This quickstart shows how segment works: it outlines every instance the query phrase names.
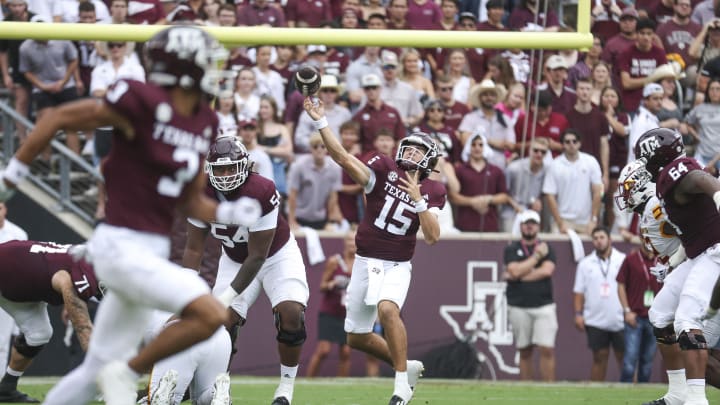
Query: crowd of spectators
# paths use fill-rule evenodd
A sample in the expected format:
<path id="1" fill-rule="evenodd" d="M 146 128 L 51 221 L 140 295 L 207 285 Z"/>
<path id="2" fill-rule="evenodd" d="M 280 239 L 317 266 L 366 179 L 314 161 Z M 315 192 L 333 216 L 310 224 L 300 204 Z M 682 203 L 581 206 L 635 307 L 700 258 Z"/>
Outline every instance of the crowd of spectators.
<path id="1" fill-rule="evenodd" d="M 292 75 L 302 65 L 314 66 L 323 75 L 319 97 L 326 105 L 327 119 L 347 149 L 362 157 L 377 152 L 393 155 L 398 141 L 412 131 L 422 130 L 435 138 L 443 153 L 438 176 L 448 187 L 449 205 L 442 225 L 446 232 L 510 232 L 518 228 L 517 213 L 530 209 L 541 213 L 544 232 L 562 232 L 570 228 L 585 234 L 600 224 L 630 240 L 637 231 L 634 220 L 615 210 L 612 200 L 621 168 L 632 158 L 632 141 L 649 126 L 673 127 L 682 133 L 690 150 L 710 171 L 717 172 L 720 150 L 720 80 L 720 26 L 713 0 L 638 0 L 632 4 L 616 0 L 595 0 L 592 9 L 593 46 L 585 52 L 519 49 L 332 47 L 321 44 L 302 46 L 233 46 L 226 68 L 234 72 L 234 86 L 215 101 L 222 133 L 238 135 L 249 149 L 257 171 L 274 180 L 282 194 L 293 202 L 285 207 L 295 226 L 332 227 L 335 222 L 357 223 L 361 215 L 362 193 L 347 177 L 333 175 L 332 185 L 304 180 L 306 170 L 325 170 L 320 147 L 313 144 L 313 127 L 302 107 L 303 96 L 294 89 Z M 534 0 L 320 0 L 312 1 L 226 0 L 3 0 L 4 20 L 114 24 L 162 24 L 184 21 L 206 26 L 250 26 L 364 29 L 417 29 L 483 31 L 572 31 L 572 13 L 563 13 L 566 1 Z M 141 45 L 126 42 L 0 40 L 0 65 L 4 85 L 11 90 L 18 112 L 35 118 L 46 108 L 77 97 L 103 97 L 110 83 L 119 78 L 142 79 Z M 65 134 L 69 148 L 95 155 L 97 162 L 107 153 L 107 142 L 92 134 Z M 311 187 L 322 186 L 322 196 L 314 198 L 312 211 L 298 205 Z M 26 130 L 17 124 L 17 135 L 24 140 Z M 97 217 L 103 217 L 101 194 Z"/>

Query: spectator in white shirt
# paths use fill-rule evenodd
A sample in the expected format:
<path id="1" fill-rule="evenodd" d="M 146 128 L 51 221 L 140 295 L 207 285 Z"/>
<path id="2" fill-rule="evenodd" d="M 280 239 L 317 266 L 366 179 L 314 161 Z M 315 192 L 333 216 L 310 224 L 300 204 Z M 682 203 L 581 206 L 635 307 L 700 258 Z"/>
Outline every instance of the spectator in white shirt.
<path id="1" fill-rule="evenodd" d="M 637 114 L 631 122 L 628 140 L 628 163 L 635 161 L 634 147 L 639 137 L 649 130 L 660 127 L 659 120 L 656 115 L 661 109 L 664 95 L 664 90 L 661 84 L 655 83 L 647 83 L 643 89 L 643 98 Z"/>

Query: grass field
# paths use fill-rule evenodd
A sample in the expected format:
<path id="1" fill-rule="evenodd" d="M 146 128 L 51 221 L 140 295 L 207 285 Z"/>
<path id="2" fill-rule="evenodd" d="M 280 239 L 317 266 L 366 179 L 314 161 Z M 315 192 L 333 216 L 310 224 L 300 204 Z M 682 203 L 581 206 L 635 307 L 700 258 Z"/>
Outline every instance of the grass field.
<path id="1" fill-rule="evenodd" d="M 443 405 L 510 404 L 599 405 L 639 405 L 647 401 L 658 397 L 665 392 L 665 386 L 653 384 L 645 385 L 572 383 L 541 384 L 508 382 L 495 382 L 460 380 L 421 380 L 414 399 L 411 403 L 415 405 Z M 296 384 L 293 405 L 386 405 L 392 390 L 392 379 L 354 378 L 330 378 L 310 379 L 300 378 Z M 270 405 L 277 381 L 273 378 L 237 377 L 232 379 L 233 404 L 238 405 Z M 22 378 L 20 389 L 41 400 L 57 379 L 37 378 Z M 709 404 L 720 404 L 720 391 L 708 387 Z"/>

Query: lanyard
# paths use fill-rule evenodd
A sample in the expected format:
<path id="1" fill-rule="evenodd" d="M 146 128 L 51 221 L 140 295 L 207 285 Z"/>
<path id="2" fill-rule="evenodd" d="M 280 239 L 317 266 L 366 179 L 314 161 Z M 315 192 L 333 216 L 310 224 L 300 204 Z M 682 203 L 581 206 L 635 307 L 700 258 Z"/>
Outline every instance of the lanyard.
<path id="1" fill-rule="evenodd" d="M 637 254 L 643 267 L 643 273 L 645 277 L 648 287 L 650 283 L 649 272 L 649 271 L 644 259 L 644 258 L 640 252 L 641 251 L 636 251 Z M 655 264 L 655 259 L 653 259 L 653 264 Z"/>
<path id="2" fill-rule="evenodd" d="M 603 270 L 602 260 L 599 255 L 595 254 L 598 260 L 599 266 L 605 280 L 607 281 L 607 276 L 608 276 L 611 259 L 612 251 L 611 252 L 607 259 L 607 264 Z"/>
<path id="3" fill-rule="evenodd" d="M 537 247 L 538 242 L 536 239 L 532 245 L 533 247 L 533 251 L 531 252 L 529 252 L 526 246 L 522 240 L 520 242 L 521 248 L 522 248 L 525 255 L 525 257 L 530 257 L 530 255 L 534 252 L 536 245 Z"/>

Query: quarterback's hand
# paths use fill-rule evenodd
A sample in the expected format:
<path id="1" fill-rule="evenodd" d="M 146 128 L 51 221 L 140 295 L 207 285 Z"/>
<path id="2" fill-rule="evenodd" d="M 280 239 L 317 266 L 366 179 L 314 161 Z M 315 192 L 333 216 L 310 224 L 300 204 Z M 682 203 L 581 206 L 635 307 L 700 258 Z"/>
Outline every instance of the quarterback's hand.
<path id="1" fill-rule="evenodd" d="M 242 226 L 249 226 L 255 223 L 262 216 L 262 210 L 259 202 L 255 199 L 247 197 L 241 197 L 241 198 L 233 202 L 234 210 L 233 214 L 234 218 L 233 223 Z"/>
<path id="2" fill-rule="evenodd" d="M 658 283 L 663 283 L 665 277 L 667 276 L 668 272 L 668 266 L 663 264 L 658 264 L 656 265 L 651 267 L 649 271 L 654 276 L 655 276 Z"/>

